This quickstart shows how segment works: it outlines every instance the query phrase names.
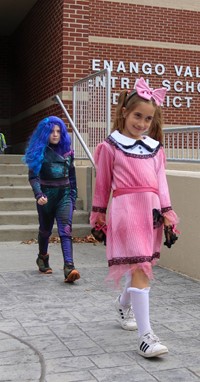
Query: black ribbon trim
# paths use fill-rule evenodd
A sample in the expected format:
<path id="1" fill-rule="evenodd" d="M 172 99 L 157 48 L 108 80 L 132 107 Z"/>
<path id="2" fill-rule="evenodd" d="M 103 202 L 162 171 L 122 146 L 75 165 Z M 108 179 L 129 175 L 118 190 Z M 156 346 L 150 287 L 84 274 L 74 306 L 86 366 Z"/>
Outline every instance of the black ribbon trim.
<path id="1" fill-rule="evenodd" d="M 142 146 L 150 152 L 152 152 L 156 149 L 154 148 L 153 148 L 148 145 L 142 140 L 136 140 L 136 142 L 132 145 L 125 145 L 118 142 L 119 145 L 125 149 L 133 149 L 138 146 Z"/>

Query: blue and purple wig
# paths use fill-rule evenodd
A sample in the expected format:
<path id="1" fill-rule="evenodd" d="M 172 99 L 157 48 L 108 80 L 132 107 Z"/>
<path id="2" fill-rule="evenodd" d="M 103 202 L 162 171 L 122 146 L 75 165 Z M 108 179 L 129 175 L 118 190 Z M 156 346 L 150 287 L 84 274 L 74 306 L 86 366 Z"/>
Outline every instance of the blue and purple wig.
<path id="1" fill-rule="evenodd" d="M 45 118 L 39 122 L 30 139 L 23 158 L 23 162 L 26 163 L 29 168 L 37 175 L 39 174 L 42 164 L 44 158 L 44 154 L 45 150 L 49 143 L 49 137 L 52 132 L 55 125 L 58 125 L 60 128 L 60 140 L 59 144 L 60 151 L 63 154 L 70 151 L 71 138 L 67 131 L 67 128 L 63 120 L 55 116 L 50 116 Z"/>

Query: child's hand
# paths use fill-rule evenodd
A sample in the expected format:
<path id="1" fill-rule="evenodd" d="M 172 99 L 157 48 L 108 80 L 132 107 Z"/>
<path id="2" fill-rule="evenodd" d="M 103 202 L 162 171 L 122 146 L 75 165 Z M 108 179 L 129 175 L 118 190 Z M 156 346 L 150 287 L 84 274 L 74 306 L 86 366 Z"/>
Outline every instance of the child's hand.
<path id="1" fill-rule="evenodd" d="M 44 196 L 40 197 L 37 201 L 37 202 L 39 205 L 43 205 L 47 203 L 48 201 L 47 197 Z"/>
<path id="2" fill-rule="evenodd" d="M 96 222 L 98 225 L 102 225 L 106 224 L 106 214 L 104 213 L 99 213 L 97 219 L 96 218 Z"/>
<path id="3" fill-rule="evenodd" d="M 96 226 L 92 228 L 91 232 L 94 237 L 97 241 L 102 242 L 103 240 L 105 246 L 106 244 L 106 238 L 107 228 L 106 224 L 102 225 L 100 225 L 96 223 L 95 225 Z"/>
<path id="4" fill-rule="evenodd" d="M 164 215 L 164 226 L 168 226 L 172 224 L 171 223 Z"/>

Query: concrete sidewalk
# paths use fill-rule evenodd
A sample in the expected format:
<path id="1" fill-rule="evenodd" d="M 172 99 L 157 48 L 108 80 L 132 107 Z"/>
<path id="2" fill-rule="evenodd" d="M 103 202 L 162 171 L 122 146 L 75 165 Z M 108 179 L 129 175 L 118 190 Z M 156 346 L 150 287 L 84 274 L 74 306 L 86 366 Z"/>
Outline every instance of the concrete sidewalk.
<path id="1" fill-rule="evenodd" d="M 107 263 L 105 257 L 105 247 L 100 244 L 74 244 L 74 252 L 75 264 L 81 274 L 81 279 L 72 285 L 63 283 L 62 256 L 59 244 L 50 244 L 50 264 L 54 271 L 52 275 L 40 275 L 35 264 L 37 249 L 37 244 L 30 245 L 13 242 L 0 243 L 0 286 L 1 290 L 0 299 L 0 381 L 29 382 L 79 382 L 83 381 L 90 382 L 139 382 L 144 381 L 153 382 L 167 382 L 180 381 L 191 382 L 200 380 L 200 282 L 182 276 L 159 267 L 155 267 L 155 279 L 152 283 L 150 305 L 152 327 L 156 333 L 169 348 L 169 354 L 163 357 L 147 360 L 136 353 L 137 331 L 129 332 L 122 329 L 118 323 L 113 303 L 120 291 L 108 289 L 104 283 L 104 279 L 107 273 Z"/>

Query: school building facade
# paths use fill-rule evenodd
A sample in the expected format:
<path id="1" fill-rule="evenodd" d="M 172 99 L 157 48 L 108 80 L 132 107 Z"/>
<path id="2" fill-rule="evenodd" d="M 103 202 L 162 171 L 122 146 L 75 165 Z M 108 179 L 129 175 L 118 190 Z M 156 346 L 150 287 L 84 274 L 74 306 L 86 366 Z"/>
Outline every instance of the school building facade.
<path id="1" fill-rule="evenodd" d="M 136 79 L 142 76 L 153 87 L 166 87 L 168 91 L 163 109 L 165 126 L 175 126 L 200 125 L 200 119 L 198 114 L 200 103 L 200 4 L 199 0 L 167 0 L 163 2 L 158 0 L 45 0 L 13 1 L 13 9 L 6 9 L 6 0 L 1 0 L 0 9 L 0 82 L 1 86 L 0 99 L 0 130 L 5 133 L 12 153 L 22 153 L 27 140 L 40 119 L 53 114 L 65 119 L 61 109 L 52 98 L 55 94 L 59 95 L 70 114 L 72 115 L 72 90 L 74 82 L 96 71 L 109 67 L 111 71 L 111 86 L 112 90 L 111 101 L 113 111 L 121 88 L 133 88 Z"/>

